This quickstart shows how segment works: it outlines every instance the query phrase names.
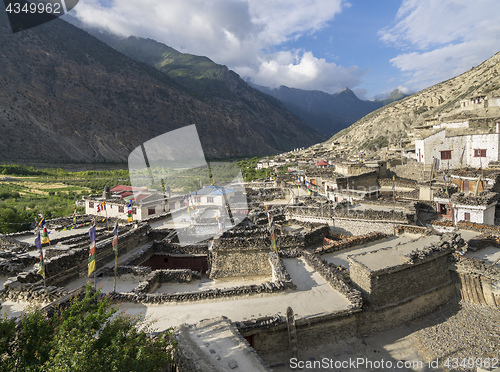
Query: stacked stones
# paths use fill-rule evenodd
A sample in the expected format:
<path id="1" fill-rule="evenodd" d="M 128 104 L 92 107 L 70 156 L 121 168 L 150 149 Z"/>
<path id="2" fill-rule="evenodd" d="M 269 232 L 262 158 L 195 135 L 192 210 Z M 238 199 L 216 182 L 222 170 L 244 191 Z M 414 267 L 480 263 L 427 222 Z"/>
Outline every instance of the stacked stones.
<path id="1" fill-rule="evenodd" d="M 472 257 L 464 256 L 460 254 L 453 254 L 451 257 L 455 270 L 466 273 L 474 273 L 482 275 L 500 280 L 500 268 L 492 265 L 482 260 Z"/>
<path id="2" fill-rule="evenodd" d="M 492 204 L 500 199 L 500 194 L 495 192 L 488 191 L 488 190 L 481 191 L 477 196 L 461 193 L 454 194 L 451 198 L 451 201 L 458 204 L 476 206 L 483 206 Z"/>
<path id="3" fill-rule="evenodd" d="M 114 300 L 139 303 L 157 303 L 204 300 L 208 299 L 223 298 L 252 295 L 252 294 L 273 293 L 286 290 L 288 288 L 287 283 L 280 281 L 275 282 L 268 282 L 258 285 L 240 286 L 232 288 L 213 289 L 202 291 L 169 294 L 167 293 L 115 293 L 111 295 Z"/>
<path id="4" fill-rule="evenodd" d="M 25 233 L 16 234 L 18 233 L 14 234 L 7 234 L 9 235 L 0 234 L 0 246 L 3 250 L 7 250 L 12 251 L 18 253 L 26 253 L 29 249 L 30 245 L 28 243 L 22 242 L 19 241 L 12 237 L 12 236 L 19 235 L 25 235 Z M 35 238 L 35 236 L 32 237 Z"/>
<path id="5" fill-rule="evenodd" d="M 242 332 L 249 331 L 253 329 L 266 329 L 273 328 L 281 324 L 285 324 L 285 317 L 276 314 L 276 315 L 262 317 L 255 319 L 234 322 L 239 331 Z"/>
<path id="6" fill-rule="evenodd" d="M 333 241 L 329 244 L 322 247 L 316 249 L 315 252 L 317 254 L 322 254 L 334 252 L 343 250 L 359 245 L 378 240 L 387 238 L 389 235 L 379 232 L 372 232 L 367 234 L 363 235 L 352 236 L 344 235 L 341 240 Z"/>
<path id="7" fill-rule="evenodd" d="M 460 233 L 448 233 L 442 235 L 440 241 L 437 243 L 432 243 L 431 245 L 427 246 L 420 250 L 414 250 L 405 256 L 407 257 L 412 264 L 420 261 L 436 253 L 440 253 L 448 251 L 456 251 L 465 245 L 465 241 L 461 237 Z"/>
<path id="8" fill-rule="evenodd" d="M 145 279 L 139 283 L 137 287 L 132 290 L 133 293 L 148 293 L 154 290 L 159 284 L 173 282 L 182 283 L 191 282 L 193 278 L 201 278 L 200 273 L 193 271 L 189 269 L 175 269 L 173 270 L 156 270 L 147 275 Z"/>
<path id="9" fill-rule="evenodd" d="M 346 296 L 351 303 L 350 308 L 362 308 L 363 302 L 361 292 L 353 287 L 350 280 L 349 275 L 346 271 L 341 268 L 330 265 L 327 261 L 323 260 L 318 256 L 304 251 L 303 256 L 307 264 L 323 277 L 332 287 Z"/>
<path id="10" fill-rule="evenodd" d="M 246 192 L 247 198 L 251 201 L 255 200 L 260 202 L 269 201 L 276 199 L 285 199 L 285 191 L 281 188 L 259 188 L 257 189 L 253 188 L 251 189 L 247 189 Z"/>
<path id="11" fill-rule="evenodd" d="M 290 276 L 286 269 L 286 267 L 283 262 L 281 258 L 278 258 L 276 252 L 269 252 L 269 258 L 270 262 L 273 273 L 273 280 L 282 282 L 286 283 L 288 288 L 296 288 L 296 286 L 294 285 Z"/>
<path id="12" fill-rule="evenodd" d="M 500 235 L 500 229 L 498 226 L 494 226 L 465 221 L 461 221 L 457 223 L 457 227 L 480 232 L 487 232 L 496 235 Z"/>
<path id="13" fill-rule="evenodd" d="M 476 251 L 488 246 L 500 247 L 500 237 L 488 234 L 482 234 L 480 235 L 475 237 L 469 240 L 468 245 L 468 251 Z"/>
<path id="14" fill-rule="evenodd" d="M 52 286 L 45 287 L 41 285 L 22 285 L 20 282 L 15 285 L 11 285 L 0 291 L 0 297 L 3 301 L 7 300 L 15 302 L 19 301 L 32 302 L 34 301 L 46 303 L 55 301 L 68 294 L 63 288 Z"/>
<path id="15" fill-rule="evenodd" d="M 10 251 L 5 252 L 0 251 L 0 275 L 6 276 L 10 276 L 15 275 L 23 271 L 25 268 L 33 265 L 39 261 L 39 257 L 32 256 L 26 253 L 21 253 L 21 254 Z"/>

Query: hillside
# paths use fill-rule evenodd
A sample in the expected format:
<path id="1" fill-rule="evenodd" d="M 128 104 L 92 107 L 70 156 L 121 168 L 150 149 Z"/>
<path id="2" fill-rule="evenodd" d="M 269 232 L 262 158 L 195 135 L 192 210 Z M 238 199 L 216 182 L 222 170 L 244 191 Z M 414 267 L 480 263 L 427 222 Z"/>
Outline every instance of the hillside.
<path id="1" fill-rule="evenodd" d="M 180 127 L 196 123 L 207 157 L 217 158 L 269 154 L 315 143 L 322 139 L 312 128 L 288 111 L 284 105 L 273 99 L 262 99 L 263 94 L 248 95 L 246 102 L 234 100 L 231 108 L 213 100 L 208 100 L 146 64 L 137 62 L 116 51 L 87 33 L 59 19 L 23 32 L 12 34 L 5 12 L 0 8 L 0 62 L 2 66 L 0 73 L 0 125 L 2 132 L 0 143 L 0 158 L 2 162 L 28 162 L 32 161 L 57 162 L 126 161 L 130 151 L 148 139 Z M 227 68 L 224 73 L 233 75 Z"/>
<path id="2" fill-rule="evenodd" d="M 479 114 L 460 112 L 459 105 L 460 100 L 486 94 L 496 96 L 500 95 L 500 52 L 489 59 L 468 71 L 456 77 L 440 83 L 393 103 L 383 107 L 367 115 L 352 125 L 333 136 L 328 142 L 341 142 L 354 149 L 375 149 L 398 142 L 400 135 L 404 137 L 415 127 L 423 124 L 425 119 L 438 118 L 442 119 L 453 116 L 458 117 L 468 117 Z M 489 116 L 498 114 L 491 109 L 485 109 L 480 115 Z"/>
<path id="3" fill-rule="evenodd" d="M 334 95 L 319 91 L 309 91 L 282 86 L 277 89 L 273 89 L 244 82 L 237 74 L 223 66 L 215 63 L 206 57 L 182 53 L 166 45 L 153 40 L 136 37 L 124 38 L 86 26 L 73 17 L 70 21 L 77 26 L 86 30 L 115 49 L 123 53 L 133 59 L 155 67 L 196 94 L 202 95 L 205 99 L 214 100 L 229 108 L 234 107 L 234 101 L 246 102 L 249 97 L 258 97 L 271 103 L 269 95 L 280 101 L 293 113 L 304 120 L 320 133 L 329 136 L 345 128 L 372 111 L 405 96 L 397 90 L 384 100 L 377 100 L 371 101 L 361 100 L 348 88 Z"/>
<path id="4" fill-rule="evenodd" d="M 335 94 L 330 94 L 319 91 L 311 91 L 292 88 L 282 86 L 274 89 L 258 86 L 254 86 L 258 89 L 278 99 L 282 102 L 294 113 L 312 125 L 316 129 L 325 134 L 332 135 L 352 124 L 359 119 L 390 102 L 378 100 L 376 101 L 360 100 L 353 91 L 347 88 L 342 91 Z"/>

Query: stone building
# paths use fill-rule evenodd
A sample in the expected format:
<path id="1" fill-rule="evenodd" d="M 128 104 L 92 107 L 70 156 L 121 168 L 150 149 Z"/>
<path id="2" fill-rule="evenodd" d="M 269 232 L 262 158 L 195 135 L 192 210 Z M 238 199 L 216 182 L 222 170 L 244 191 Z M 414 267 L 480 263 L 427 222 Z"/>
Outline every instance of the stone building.
<path id="1" fill-rule="evenodd" d="M 103 217 L 116 218 L 124 220 L 128 220 L 128 210 L 127 206 L 132 200 L 132 211 L 133 219 L 139 221 L 161 215 L 168 211 L 168 206 L 166 205 L 164 196 L 156 192 L 144 190 L 137 190 L 130 186 L 118 185 L 110 190 L 106 188 L 102 196 L 92 195 L 84 198 L 85 206 L 85 213 L 91 215 L 95 215 Z M 134 192 L 137 193 L 134 197 Z"/>
<path id="2" fill-rule="evenodd" d="M 463 193 L 457 193 L 451 196 L 451 201 L 453 208 L 455 220 L 456 222 L 463 221 L 471 222 L 489 225 L 494 225 L 495 221 L 495 211 L 497 203 L 500 198 L 500 194 L 485 190 L 477 196 Z"/>
<path id="3" fill-rule="evenodd" d="M 417 162 L 430 166 L 435 160 L 437 169 L 454 169 L 468 166 L 476 168 L 482 168 L 487 167 L 489 163 L 500 159 L 500 137 L 498 125 L 496 133 L 492 133 L 474 134 L 460 129 L 454 130 L 448 129 L 442 129 L 415 141 L 415 154 Z"/>

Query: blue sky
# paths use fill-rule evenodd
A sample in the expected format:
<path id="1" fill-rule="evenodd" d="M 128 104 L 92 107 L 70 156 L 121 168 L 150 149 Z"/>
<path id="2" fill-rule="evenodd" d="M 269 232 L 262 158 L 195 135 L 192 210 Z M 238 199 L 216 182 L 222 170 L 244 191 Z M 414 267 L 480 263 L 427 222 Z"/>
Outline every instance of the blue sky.
<path id="1" fill-rule="evenodd" d="M 360 98 L 367 99 L 386 95 L 395 88 L 408 92 L 415 92 L 464 72 L 500 51 L 500 0 L 490 0 L 282 0 L 80 0 L 73 14 L 84 22 L 124 36 L 134 35 L 158 40 L 182 52 L 207 56 L 217 63 L 226 65 L 246 79 L 265 86 L 275 87 L 282 85 L 303 89 L 312 89 L 335 93 L 349 86 Z"/>

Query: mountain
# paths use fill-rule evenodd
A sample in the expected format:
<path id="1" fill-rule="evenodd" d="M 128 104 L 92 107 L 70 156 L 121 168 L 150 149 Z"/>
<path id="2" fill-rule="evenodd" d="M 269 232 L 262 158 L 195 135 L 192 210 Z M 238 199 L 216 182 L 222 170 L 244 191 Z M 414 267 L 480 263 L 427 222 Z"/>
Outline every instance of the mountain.
<path id="1" fill-rule="evenodd" d="M 253 85 L 258 89 L 278 99 L 286 105 L 288 109 L 309 123 L 319 131 L 328 135 L 332 135 L 354 123 L 359 119 L 373 111 L 395 100 L 402 98 L 397 92 L 393 92 L 387 99 L 370 101 L 366 100 L 360 100 L 353 91 L 347 88 L 340 92 L 335 94 L 330 94 L 320 91 L 313 91 L 291 88 L 284 86 L 277 88 L 269 88 Z"/>
<path id="2" fill-rule="evenodd" d="M 365 115 L 384 105 L 404 97 L 402 93 L 396 90 L 386 100 L 365 101 L 361 100 L 348 88 L 336 94 L 329 94 L 319 91 L 309 91 L 291 88 L 283 86 L 273 89 L 252 84 L 247 85 L 239 76 L 225 67 L 217 64 L 206 57 L 182 53 L 166 45 L 153 40 L 135 37 L 123 38 L 86 25 L 74 18 L 68 20 L 87 31 L 112 47 L 133 59 L 155 67 L 176 81 L 192 91 L 202 95 L 207 99 L 215 100 L 224 105 L 231 107 L 235 100 L 247 101 L 247 97 L 257 94 L 252 88 L 278 99 L 293 113 L 308 123 L 319 132 L 329 136 L 347 127 Z"/>
<path id="3" fill-rule="evenodd" d="M 462 120 L 469 117 L 486 116 L 498 116 L 499 114 L 495 108 L 487 108 L 482 112 L 477 113 L 460 110 L 460 100 L 466 99 L 487 94 L 494 97 L 500 96 L 500 52 L 479 65 L 458 76 L 437 84 L 379 109 L 367 115 L 349 127 L 334 135 L 328 142 L 341 142 L 354 149 L 364 150 L 368 148 L 376 149 L 391 143 L 398 143 L 400 135 L 406 137 L 413 128 L 424 124 L 425 120 L 436 118 L 443 119 Z"/>
<path id="4" fill-rule="evenodd" d="M 84 31 L 59 19 L 29 30 L 12 34 L 5 11 L 0 9 L 0 126 L 2 135 L 0 139 L 0 161 L 33 162 L 68 162 L 125 161 L 132 150 L 147 140 L 171 130 L 191 124 L 196 124 L 206 156 L 212 158 L 261 155 L 279 152 L 319 142 L 323 138 L 303 121 L 291 113 L 280 102 L 238 82 L 237 75 L 224 67 L 220 71 L 224 84 L 232 83 L 230 91 L 241 92 L 245 100 L 239 99 L 235 93 L 223 104 L 181 84 L 155 68 L 133 60 L 110 47 Z"/>

